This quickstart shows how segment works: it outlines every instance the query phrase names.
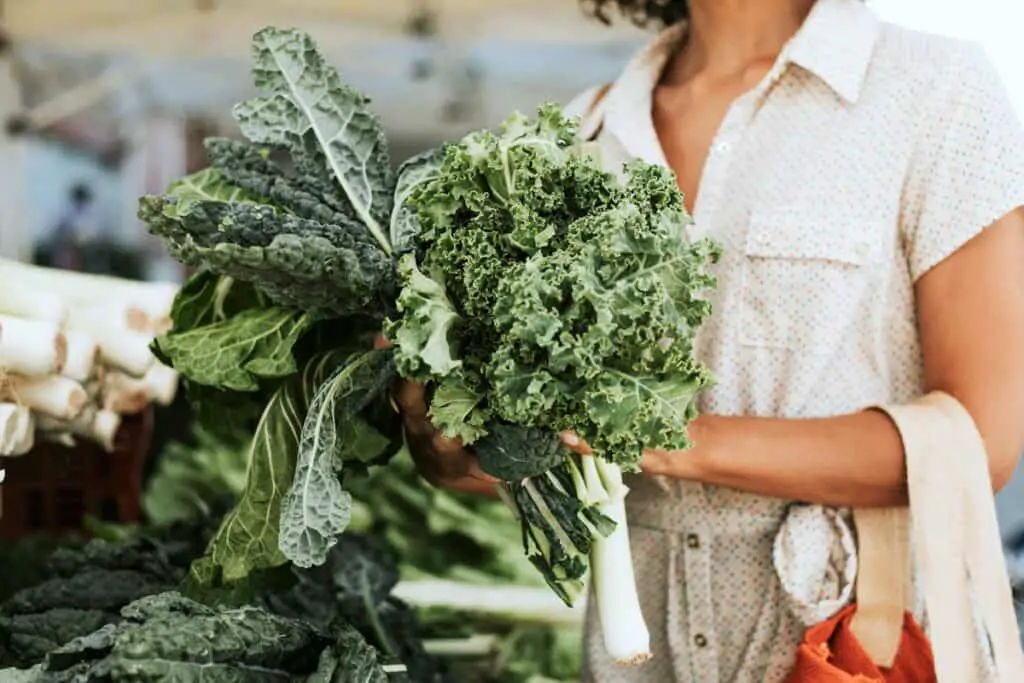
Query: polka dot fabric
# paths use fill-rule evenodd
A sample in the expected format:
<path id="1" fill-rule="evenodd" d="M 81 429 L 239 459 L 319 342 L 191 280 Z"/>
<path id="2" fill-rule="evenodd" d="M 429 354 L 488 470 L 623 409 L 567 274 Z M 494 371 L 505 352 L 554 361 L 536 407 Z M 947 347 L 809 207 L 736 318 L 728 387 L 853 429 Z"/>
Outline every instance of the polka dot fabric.
<path id="1" fill-rule="evenodd" d="M 915 317 L 913 282 L 987 226 L 1024 203 L 1024 133 L 995 72 L 978 46 L 884 24 L 859 0 L 820 0 L 761 84 L 732 105 L 710 150 L 694 212 L 694 237 L 709 235 L 724 245 L 712 317 L 697 342 L 698 355 L 713 369 L 718 383 L 704 395 L 701 408 L 708 413 L 799 418 L 843 414 L 878 404 L 909 401 L 922 393 L 921 353 Z M 584 681 L 591 683 L 780 683 L 789 671 L 797 644 L 808 625 L 827 619 L 852 600 L 856 568 L 856 547 L 849 512 L 778 500 L 698 483 L 632 478 L 628 510 L 642 608 L 651 630 L 655 658 L 642 668 L 617 668 L 604 654 L 595 614 L 588 614 Z M 669 54 L 686 33 L 684 25 L 668 30 L 640 52 L 599 100 L 597 88 L 580 95 L 565 111 L 583 115 L 583 133 L 597 138 L 610 171 L 631 157 L 666 164 L 651 118 L 651 94 Z"/>

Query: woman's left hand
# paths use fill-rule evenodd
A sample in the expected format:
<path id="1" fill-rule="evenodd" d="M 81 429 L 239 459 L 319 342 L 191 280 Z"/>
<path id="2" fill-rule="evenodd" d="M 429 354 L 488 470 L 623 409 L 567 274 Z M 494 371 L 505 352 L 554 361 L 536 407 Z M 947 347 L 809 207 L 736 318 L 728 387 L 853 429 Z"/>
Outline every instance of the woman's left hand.
<path id="1" fill-rule="evenodd" d="M 706 454 L 710 451 L 711 439 L 711 430 L 707 428 L 713 423 L 713 416 L 702 415 L 689 424 L 688 430 L 693 446 L 685 450 L 645 449 L 640 464 L 642 472 L 649 476 L 666 476 L 683 479 L 700 480 Z M 593 451 L 587 443 L 572 431 L 566 431 L 559 434 L 563 444 L 572 451 L 584 455 L 592 455 Z"/>

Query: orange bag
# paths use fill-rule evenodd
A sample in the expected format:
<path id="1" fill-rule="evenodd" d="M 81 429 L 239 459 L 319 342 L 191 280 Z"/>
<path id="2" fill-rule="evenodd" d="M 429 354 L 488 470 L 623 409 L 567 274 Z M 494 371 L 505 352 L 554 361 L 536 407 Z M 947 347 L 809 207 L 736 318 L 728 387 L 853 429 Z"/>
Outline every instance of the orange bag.
<path id="1" fill-rule="evenodd" d="M 994 664 L 995 682 L 1024 683 L 1024 661 L 1006 566 L 1002 554 L 984 443 L 969 413 L 954 397 L 935 391 L 906 406 L 881 407 L 895 422 L 904 443 L 910 508 L 853 510 L 860 545 L 855 603 L 831 619 L 808 630 L 787 683 L 979 683 L 991 679 L 985 672 Z M 913 548 L 929 626 L 928 638 L 909 612 L 912 604 L 911 555 Z M 975 631 L 975 616 L 979 617 L 989 648 L 984 648 Z"/>
<path id="2" fill-rule="evenodd" d="M 893 665 L 887 669 L 876 664 L 849 627 L 856 610 L 856 604 L 843 610 L 830 620 L 809 629 L 797 652 L 796 663 L 785 683 L 937 683 L 931 647 L 922 629 L 908 612 L 904 614 L 904 623 L 898 650 Z"/>

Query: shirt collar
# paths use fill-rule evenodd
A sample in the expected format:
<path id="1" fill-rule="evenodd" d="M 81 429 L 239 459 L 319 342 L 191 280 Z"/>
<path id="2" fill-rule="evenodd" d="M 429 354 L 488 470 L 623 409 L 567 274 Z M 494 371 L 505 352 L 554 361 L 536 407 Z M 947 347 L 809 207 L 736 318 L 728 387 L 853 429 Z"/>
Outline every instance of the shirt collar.
<path id="1" fill-rule="evenodd" d="M 840 97 L 851 104 L 859 99 L 879 32 L 879 20 L 863 0 L 818 0 L 800 29 L 784 48 L 770 78 L 780 76 L 789 64 L 794 64 L 817 76 Z M 607 93 L 595 114 L 608 128 L 628 132 L 632 154 L 656 163 L 665 163 L 649 114 L 652 104 L 652 93 L 669 58 L 686 35 L 687 26 L 682 23 L 667 29 L 634 55 Z"/>
<path id="2" fill-rule="evenodd" d="M 879 31 L 879 20 L 872 10 L 868 8 L 863 0 L 818 0 L 804 24 L 785 49 L 783 56 L 789 63 L 793 63 L 814 74 L 829 86 L 840 97 L 852 104 L 858 102 L 874 50 Z"/>

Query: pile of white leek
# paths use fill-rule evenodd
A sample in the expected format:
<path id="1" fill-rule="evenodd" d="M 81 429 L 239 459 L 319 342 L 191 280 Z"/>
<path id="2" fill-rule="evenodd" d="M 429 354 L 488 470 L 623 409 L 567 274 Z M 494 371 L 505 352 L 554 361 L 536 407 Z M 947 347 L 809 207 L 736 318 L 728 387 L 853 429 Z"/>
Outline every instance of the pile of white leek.
<path id="1" fill-rule="evenodd" d="M 139 413 L 153 403 L 165 405 L 173 401 L 178 385 L 178 373 L 158 362 L 148 347 L 153 338 L 169 328 L 171 308 L 178 284 L 141 282 L 41 267 L 0 259 L 0 456 L 25 456 L 40 438 L 73 445 L 79 437 L 96 443 L 111 452 L 124 416 Z"/>

